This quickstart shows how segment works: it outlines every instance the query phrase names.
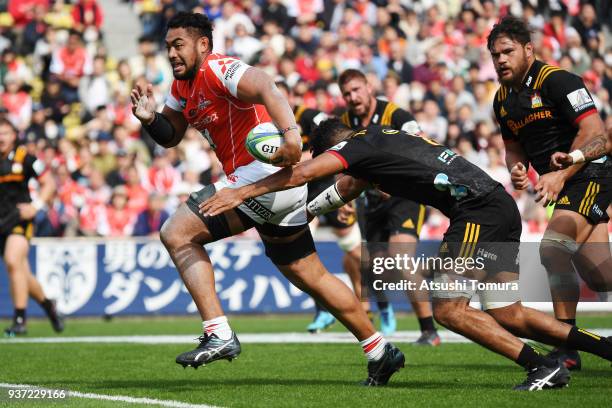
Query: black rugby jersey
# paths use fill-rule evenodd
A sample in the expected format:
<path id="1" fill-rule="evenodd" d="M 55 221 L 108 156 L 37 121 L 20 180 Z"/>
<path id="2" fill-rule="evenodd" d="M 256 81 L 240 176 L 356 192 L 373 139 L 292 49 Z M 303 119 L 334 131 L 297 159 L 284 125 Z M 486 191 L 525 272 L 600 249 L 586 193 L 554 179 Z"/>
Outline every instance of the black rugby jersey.
<path id="1" fill-rule="evenodd" d="M 2 225 L 0 229 L 4 229 L 5 223 L 14 223 L 18 221 L 18 215 L 16 215 L 16 205 L 19 203 L 26 203 L 31 202 L 28 186 L 28 181 L 33 177 L 38 177 L 43 173 L 44 165 L 34 156 L 27 154 L 25 147 L 20 146 L 9 153 L 7 157 L 0 159 L 0 198 L 0 222 Z"/>
<path id="2" fill-rule="evenodd" d="M 586 116 L 597 113 L 593 100 L 580 77 L 564 70 L 536 60 L 530 68 L 519 91 L 502 85 L 496 93 L 494 101 L 494 111 L 504 139 L 519 142 L 523 148 L 530 163 L 540 175 L 549 172 L 550 157 L 555 151 L 569 152 L 578 130 L 578 123 Z"/>
<path id="3" fill-rule="evenodd" d="M 421 131 L 416 120 L 411 113 L 401 108 L 392 102 L 376 99 L 376 105 L 374 113 L 370 121 L 366 126 L 374 125 L 387 126 L 398 130 L 402 130 L 415 135 Z M 366 213 L 381 211 L 385 208 L 382 195 L 375 189 L 369 189 L 365 192 L 366 202 Z M 349 111 L 342 114 L 341 119 L 343 123 L 352 129 L 361 129 L 364 127 L 361 123 L 361 119 L 353 114 Z"/>
<path id="4" fill-rule="evenodd" d="M 400 130 L 415 134 L 421 130 L 412 114 L 391 102 L 376 99 L 376 106 L 375 111 L 370 121 L 366 126 L 373 125 L 388 126 Z M 344 124 L 353 129 L 360 129 L 364 127 L 361 122 L 360 118 L 347 111 L 341 115 L 341 119 Z"/>
<path id="5" fill-rule="evenodd" d="M 330 117 L 324 112 L 314 109 L 308 108 L 302 105 L 303 106 L 297 106 L 294 110 L 294 114 L 297 125 L 299 126 L 302 140 L 302 151 L 308 151 L 310 148 L 310 141 L 311 135 L 315 127 L 319 125 L 323 121 Z"/>
<path id="6" fill-rule="evenodd" d="M 327 150 L 342 161 L 346 174 L 369 181 L 377 188 L 394 196 L 413 200 L 437 208 L 449 217 L 454 216 L 458 205 L 483 197 L 501 185 L 480 169 L 449 149 L 431 140 L 405 132 L 378 126 L 370 126 L 366 129 L 356 132 L 352 137 Z"/>

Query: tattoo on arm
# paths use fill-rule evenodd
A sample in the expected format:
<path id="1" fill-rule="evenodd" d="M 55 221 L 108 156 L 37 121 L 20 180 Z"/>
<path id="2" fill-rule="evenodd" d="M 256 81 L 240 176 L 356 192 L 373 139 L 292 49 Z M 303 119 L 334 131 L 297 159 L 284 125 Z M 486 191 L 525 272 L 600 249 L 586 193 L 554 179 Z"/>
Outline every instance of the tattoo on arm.
<path id="1" fill-rule="evenodd" d="M 579 148 L 584 153 L 585 161 L 590 161 L 595 160 L 599 158 L 607 153 L 606 148 L 606 138 L 603 134 L 594 138 L 586 144 Z"/>

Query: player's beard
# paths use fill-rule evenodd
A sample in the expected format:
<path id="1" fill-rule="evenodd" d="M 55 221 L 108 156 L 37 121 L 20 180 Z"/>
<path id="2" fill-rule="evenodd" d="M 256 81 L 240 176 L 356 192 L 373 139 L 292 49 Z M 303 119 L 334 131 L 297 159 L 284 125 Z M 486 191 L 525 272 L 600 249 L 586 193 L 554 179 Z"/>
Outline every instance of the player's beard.
<path id="1" fill-rule="evenodd" d="M 512 76 L 507 79 L 502 79 L 498 72 L 498 79 L 500 83 L 506 86 L 519 86 L 523 80 L 529 68 L 529 61 L 523 50 L 523 57 L 520 64 L 514 68 L 512 68 Z"/>
<path id="2" fill-rule="evenodd" d="M 180 80 L 190 80 L 194 78 L 195 78 L 197 72 L 197 68 L 196 68 L 198 65 L 194 63 L 194 64 L 190 69 L 186 69 L 184 73 L 182 74 L 177 74 L 173 72 L 173 75 L 175 79 Z"/>

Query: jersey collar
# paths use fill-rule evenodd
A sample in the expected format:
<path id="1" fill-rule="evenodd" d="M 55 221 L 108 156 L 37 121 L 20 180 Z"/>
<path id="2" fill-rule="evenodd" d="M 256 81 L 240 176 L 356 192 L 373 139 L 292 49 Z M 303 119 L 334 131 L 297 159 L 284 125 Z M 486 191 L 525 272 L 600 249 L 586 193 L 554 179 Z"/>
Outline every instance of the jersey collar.
<path id="1" fill-rule="evenodd" d="M 527 73 L 522 83 L 521 90 L 528 88 L 533 88 L 537 75 L 540 70 L 545 64 L 540 61 L 536 59 L 532 64 Z"/>

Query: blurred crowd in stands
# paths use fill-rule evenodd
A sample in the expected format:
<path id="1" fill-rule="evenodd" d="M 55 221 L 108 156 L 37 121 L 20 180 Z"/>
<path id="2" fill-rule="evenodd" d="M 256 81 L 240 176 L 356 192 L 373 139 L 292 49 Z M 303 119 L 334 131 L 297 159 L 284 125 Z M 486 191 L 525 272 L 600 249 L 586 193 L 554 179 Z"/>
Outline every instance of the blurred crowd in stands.
<path id="1" fill-rule="evenodd" d="M 500 16 L 510 13 L 524 17 L 534 29 L 534 43 L 540 59 L 582 76 L 607 126 L 612 127 L 612 44 L 609 33 L 612 19 L 612 4 L 606 0 L 581 1 L 577 0 L 377 0 L 143 0 L 128 3 L 141 22 L 140 34 L 124 40 L 138 42 L 138 54 L 119 61 L 105 44 L 103 26 L 105 11 L 97 0 L 0 0 L 0 114 L 8 117 L 20 131 L 20 139 L 32 154 L 39 155 L 56 178 L 58 187 L 53 205 L 37 214 L 37 236 L 106 236 L 155 235 L 169 214 L 194 191 L 222 176 L 221 168 L 205 139 L 192 128 L 178 147 L 168 150 L 157 147 L 131 113 L 129 93 L 135 83 L 153 83 L 155 97 L 161 107 L 173 78 L 165 53 L 164 38 L 166 21 L 179 10 L 192 10 L 207 14 L 214 23 L 214 51 L 239 57 L 289 85 L 298 104 L 337 114 L 344 106 L 336 81 L 343 69 L 354 68 L 364 71 L 377 94 L 414 113 L 425 135 L 454 149 L 512 190 L 505 164 L 503 142 L 492 113 L 492 99 L 498 85 L 486 44 L 487 33 Z M 543 232 L 547 218 L 546 210 L 536 205 L 529 190 L 513 192 L 525 221 L 525 232 Z M 445 217 L 431 209 L 421 238 L 439 239 L 447 226 Z"/>

